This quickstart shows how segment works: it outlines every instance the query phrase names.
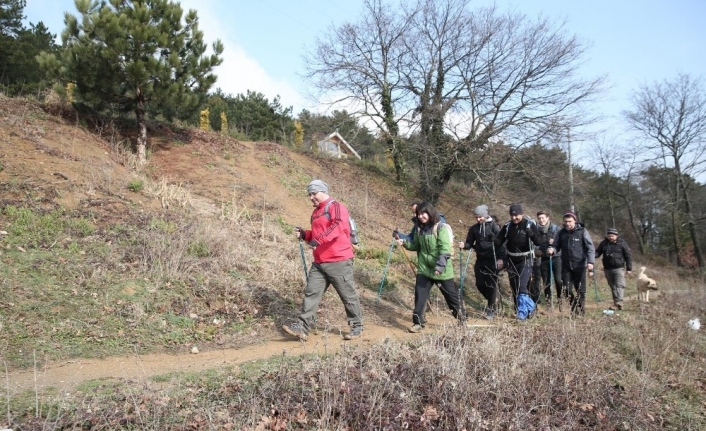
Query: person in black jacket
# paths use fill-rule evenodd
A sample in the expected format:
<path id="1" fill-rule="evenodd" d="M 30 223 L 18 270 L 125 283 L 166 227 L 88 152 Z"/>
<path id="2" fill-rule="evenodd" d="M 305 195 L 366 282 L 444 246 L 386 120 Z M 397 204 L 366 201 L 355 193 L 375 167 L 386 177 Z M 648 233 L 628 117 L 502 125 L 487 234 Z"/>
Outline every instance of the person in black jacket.
<path id="1" fill-rule="evenodd" d="M 511 220 L 502 227 L 494 242 L 496 248 L 505 245 L 505 256 L 500 257 L 497 261 L 498 269 L 507 268 L 517 316 L 521 320 L 531 316 L 535 309 L 536 305 L 529 295 L 529 283 L 533 265 L 533 242 L 536 243 L 540 240 L 536 223 L 524 217 L 523 208 L 518 204 L 511 204 L 510 211 Z"/>
<path id="2" fill-rule="evenodd" d="M 573 212 L 568 212 L 563 216 L 564 226 L 559 232 L 553 244 L 547 249 L 550 256 L 558 252 L 562 253 L 562 284 L 568 288 L 572 314 L 584 314 L 585 310 L 586 282 L 586 270 L 592 275 L 595 258 L 595 250 L 590 235 L 582 223 L 578 223 L 576 216 Z"/>
<path id="3" fill-rule="evenodd" d="M 498 283 L 498 275 L 499 271 L 496 262 L 496 255 L 504 253 L 496 253 L 495 246 L 493 242 L 499 233 L 500 228 L 490 216 L 486 205 L 481 205 L 475 208 L 474 213 L 477 223 L 469 228 L 465 242 L 458 242 L 458 248 L 466 250 L 474 249 L 476 253 L 476 261 L 474 266 L 474 270 L 477 289 L 487 301 L 487 306 L 485 310 L 485 317 L 489 320 L 493 319 L 496 308 Z"/>
<path id="4" fill-rule="evenodd" d="M 552 279 L 556 289 L 556 297 L 561 298 L 562 289 L 561 272 L 561 252 L 556 253 L 552 256 L 548 255 L 547 251 L 550 245 L 552 245 L 560 229 L 556 224 L 551 223 L 549 214 L 544 211 L 537 212 L 537 226 L 540 240 L 535 246 L 535 252 L 536 262 L 534 267 L 533 282 L 537 285 L 532 288 L 535 296 L 539 297 L 542 284 L 547 303 L 551 305 L 552 291 Z"/>
<path id="5" fill-rule="evenodd" d="M 603 264 L 605 276 L 610 287 L 611 287 L 614 305 L 618 310 L 622 310 L 623 306 L 623 296 L 626 283 L 626 272 L 629 276 L 632 270 L 632 260 L 630 248 L 626 241 L 618 236 L 618 232 L 616 228 L 608 228 L 606 238 L 601 242 L 596 250 L 596 258 L 603 256 Z"/>

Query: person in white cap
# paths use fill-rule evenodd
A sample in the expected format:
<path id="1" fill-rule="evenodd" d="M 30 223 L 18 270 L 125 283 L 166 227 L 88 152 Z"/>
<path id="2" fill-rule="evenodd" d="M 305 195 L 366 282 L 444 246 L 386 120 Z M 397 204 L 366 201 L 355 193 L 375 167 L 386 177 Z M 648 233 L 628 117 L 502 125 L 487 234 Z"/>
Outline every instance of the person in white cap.
<path id="1" fill-rule="evenodd" d="M 347 208 L 328 194 L 328 185 L 321 180 L 312 180 L 307 187 L 308 196 L 314 208 L 311 218 L 311 230 L 305 230 L 300 227 L 295 227 L 295 236 L 313 247 L 314 260 L 309 271 L 302 308 L 303 310 L 297 321 L 289 326 L 283 326 L 283 331 L 304 342 L 308 337 L 310 326 L 323 295 L 329 285 L 333 286 L 343 303 L 351 331 L 344 335 L 344 339 L 350 340 L 362 336 L 363 324 L 360 300 L 355 287 L 353 272 L 353 246 L 350 240 L 349 214 Z"/>
<path id="2" fill-rule="evenodd" d="M 626 272 L 629 276 L 632 270 L 632 260 L 630 248 L 626 241 L 618 236 L 618 230 L 615 228 L 609 228 L 605 238 L 596 249 L 595 259 L 603 256 L 602 262 L 606 279 L 611 288 L 614 305 L 618 310 L 622 310 L 624 291 L 626 284 Z"/>

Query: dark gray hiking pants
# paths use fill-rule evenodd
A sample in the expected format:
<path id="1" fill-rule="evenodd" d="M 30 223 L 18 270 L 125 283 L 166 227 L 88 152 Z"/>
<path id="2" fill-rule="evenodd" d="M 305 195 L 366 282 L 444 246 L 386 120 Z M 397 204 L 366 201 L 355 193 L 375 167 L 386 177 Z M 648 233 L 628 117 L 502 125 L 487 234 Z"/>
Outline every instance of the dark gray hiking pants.
<path id="1" fill-rule="evenodd" d="M 625 286 L 626 286 L 625 268 L 618 268 L 614 269 L 604 269 L 604 273 L 608 283 L 611 288 L 614 305 L 619 303 L 622 305 Z"/>

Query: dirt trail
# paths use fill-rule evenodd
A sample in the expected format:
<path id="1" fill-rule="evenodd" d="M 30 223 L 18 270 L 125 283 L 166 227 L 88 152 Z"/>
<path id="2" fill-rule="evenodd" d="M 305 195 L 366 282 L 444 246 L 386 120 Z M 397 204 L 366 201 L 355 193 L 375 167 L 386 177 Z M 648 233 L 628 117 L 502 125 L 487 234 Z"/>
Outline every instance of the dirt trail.
<path id="1" fill-rule="evenodd" d="M 274 335 L 262 343 L 238 349 L 225 349 L 202 351 L 197 354 L 186 353 L 178 354 L 155 354 L 114 357 L 103 359 L 84 359 L 68 360 L 49 364 L 45 369 L 9 371 L 6 375 L 6 385 L 9 395 L 13 396 L 28 390 L 40 393 L 51 387 L 62 393 L 68 393 L 73 391 L 82 383 L 94 380 L 138 381 L 173 372 L 199 372 L 209 369 L 235 365 L 257 360 L 265 359 L 280 355 L 290 356 L 308 354 L 328 354 L 341 351 L 343 349 L 365 347 L 386 339 L 406 340 L 420 337 L 424 334 L 411 334 L 401 329 L 407 322 L 400 321 L 398 325 L 387 325 L 367 322 L 362 338 L 344 342 L 338 330 L 311 334 L 307 342 L 297 341 L 283 335 Z M 426 334 L 448 329 L 454 322 L 451 317 L 427 315 L 429 323 Z M 488 322 L 478 319 L 470 319 L 469 328 L 494 326 Z"/>

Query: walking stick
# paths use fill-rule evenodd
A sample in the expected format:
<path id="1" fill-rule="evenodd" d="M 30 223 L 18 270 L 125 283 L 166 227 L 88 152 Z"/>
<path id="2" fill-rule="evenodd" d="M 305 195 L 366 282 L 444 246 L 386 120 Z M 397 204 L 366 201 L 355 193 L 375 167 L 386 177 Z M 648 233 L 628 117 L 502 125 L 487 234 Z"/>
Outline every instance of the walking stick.
<path id="1" fill-rule="evenodd" d="M 299 239 L 299 244 L 302 261 L 304 273 L 307 281 L 308 283 L 308 272 L 306 262 L 305 253 L 302 241 L 303 240 Z"/>
<path id="2" fill-rule="evenodd" d="M 387 261 L 384 270 L 382 279 L 380 284 L 379 291 L 377 296 L 376 303 L 380 303 L 379 302 L 382 292 L 386 278 L 387 272 L 389 267 L 390 259 L 397 241 L 393 238 L 390 247 L 387 257 Z"/>
<path id="3" fill-rule="evenodd" d="M 551 295 L 551 291 L 554 287 L 553 268 L 553 256 L 549 255 L 549 264 L 550 286 L 550 293 Z M 553 296 L 554 295 L 550 296 L 550 305 L 553 311 L 554 305 L 554 301 Z M 559 292 L 557 292 L 557 301 L 559 301 Z"/>
<path id="4" fill-rule="evenodd" d="M 303 267 L 304 272 L 307 284 L 308 284 L 308 274 L 307 265 L 306 261 L 304 248 L 303 243 L 301 239 L 299 239 L 299 244 Z M 312 327 L 314 334 L 318 334 L 317 322 L 316 318 L 316 314 L 314 314 L 312 318 Z"/>
<path id="5" fill-rule="evenodd" d="M 596 302 L 600 302 L 600 298 L 597 285 L 596 272 L 594 268 L 593 275 L 594 288 L 595 294 L 595 298 Z"/>
<path id="6" fill-rule="evenodd" d="M 400 248 L 406 259 L 412 272 L 414 280 L 415 278 L 416 280 L 416 270 L 413 263 L 409 257 L 404 247 L 400 247 Z M 433 315 L 434 313 L 432 305 L 432 304 L 430 299 L 429 298 L 427 302 L 428 308 L 428 309 Z"/>
<path id="7" fill-rule="evenodd" d="M 460 270 L 461 277 L 460 280 L 460 297 L 463 298 L 463 287 L 465 278 L 467 273 L 467 269 L 470 259 L 471 254 L 471 250 L 469 248 L 468 254 L 466 258 L 465 266 L 461 267 Z M 463 259 L 463 249 L 460 249 L 459 263 L 461 264 Z"/>
<path id="8" fill-rule="evenodd" d="M 494 304 L 496 307 L 496 311 L 504 312 L 504 304 L 502 296 L 500 289 L 500 276 L 497 265 L 496 248 L 493 241 L 492 245 L 494 265 L 495 265 L 495 273 L 496 281 L 495 279 L 496 300 L 496 304 Z M 499 305 L 500 310 L 497 309 Z"/>

